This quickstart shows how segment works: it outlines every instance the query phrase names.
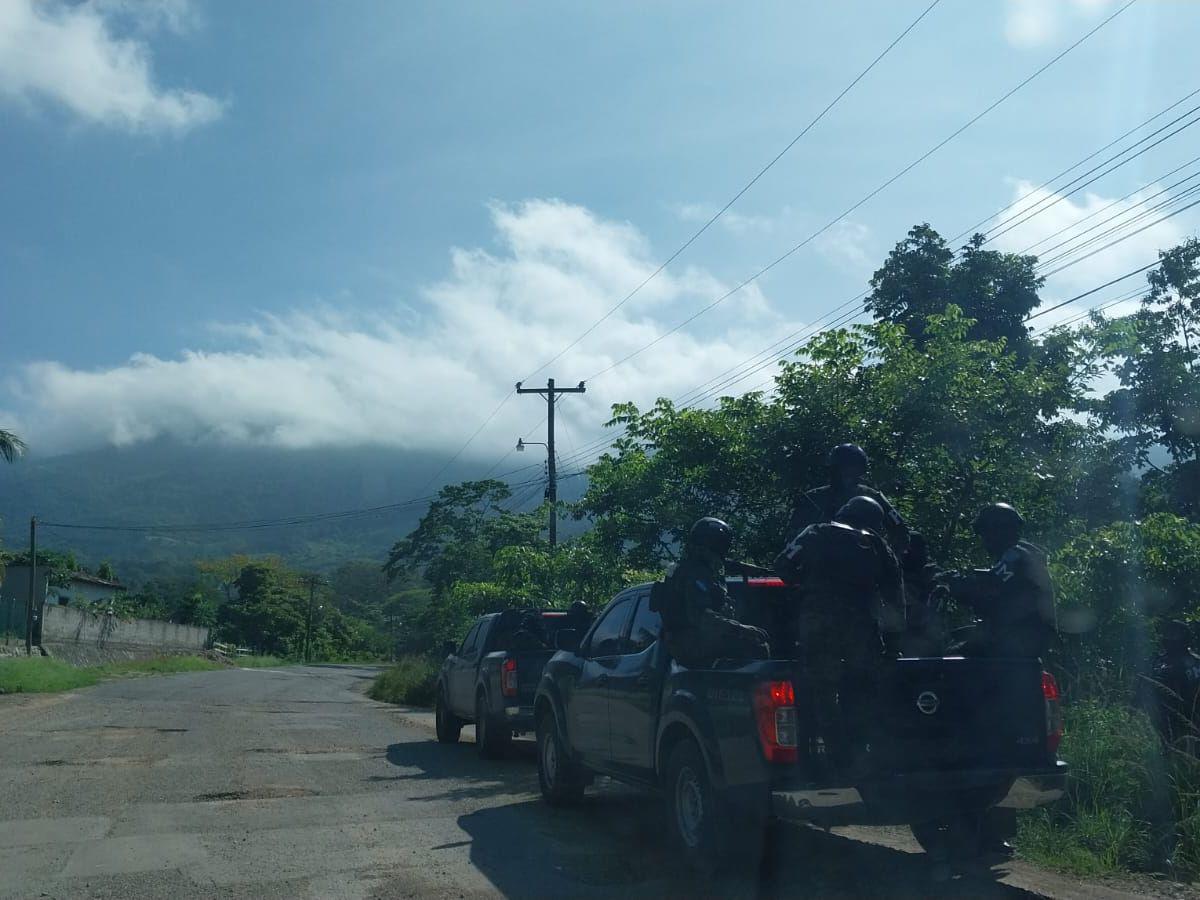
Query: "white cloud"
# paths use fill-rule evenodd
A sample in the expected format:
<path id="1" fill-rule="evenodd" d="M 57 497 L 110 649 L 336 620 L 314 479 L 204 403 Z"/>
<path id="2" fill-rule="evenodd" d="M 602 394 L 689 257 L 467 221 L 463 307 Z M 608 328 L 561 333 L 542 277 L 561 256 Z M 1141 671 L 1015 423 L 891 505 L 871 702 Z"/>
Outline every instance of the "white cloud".
<path id="1" fill-rule="evenodd" d="M 774 217 L 740 213 L 731 209 L 724 212 L 715 224 L 732 234 L 739 236 L 751 234 L 769 234 L 776 230 L 778 219 Z M 705 203 L 687 203 L 676 206 L 676 213 L 682 221 L 698 224 L 706 223 L 717 212 L 718 207 Z M 783 218 L 790 214 L 790 210 L 785 208 L 778 218 Z"/>
<path id="2" fill-rule="evenodd" d="M 206 94 L 184 89 L 164 89 L 155 84 L 146 34 L 161 27 L 183 32 L 194 23 L 189 6 L 181 0 L 162 0 L 137 4 L 122 0 L 100 0 L 74 5 L 52 0 L 5 0 L 0 3 L 0 96 L 27 103 L 36 98 L 55 102 L 87 122 L 139 132 L 180 132 L 219 118 L 224 104 Z M 123 25 L 140 36 L 119 36 L 115 29 Z"/>
<path id="3" fill-rule="evenodd" d="M 819 253 L 843 269 L 855 275 L 870 275 L 878 265 L 879 260 L 877 254 L 873 253 L 872 231 L 866 224 L 842 220 L 817 238 L 814 245 Z"/>
<path id="4" fill-rule="evenodd" d="M 1150 185 L 1123 201 L 1089 193 L 1064 198 L 1046 189 L 1035 190 L 1032 183 L 1018 180 L 1014 184 L 1014 207 L 1002 214 L 1001 220 L 1012 218 L 1013 229 L 996 237 L 994 247 L 1014 252 L 1031 252 L 1040 257 L 1040 270 L 1047 275 L 1066 263 L 1072 266 L 1050 276 L 1042 295 L 1047 302 L 1087 291 L 1156 259 L 1158 251 L 1180 244 L 1200 217 L 1189 213 L 1158 222 L 1177 207 L 1154 209 L 1169 198 L 1158 185 Z M 1038 322 L 1039 327 L 1070 317 L 1087 308 L 1144 284 L 1144 276 L 1134 276 Z M 1105 246 L 1128 235 L 1121 243 Z M 1101 250 L 1085 259 L 1088 252 Z M 1025 213 L 1034 213 L 1022 222 Z"/>
<path id="5" fill-rule="evenodd" d="M 422 312 L 415 325 L 411 307 L 398 304 L 393 314 L 370 317 L 332 309 L 299 311 L 227 325 L 219 333 L 231 346 L 215 352 L 187 352 L 171 360 L 143 354 L 112 368 L 87 372 L 51 360 L 26 366 L 15 388 L 28 438 L 41 449 L 58 450 L 101 444 L 127 444 L 159 437 L 295 447 L 381 443 L 404 448 L 445 450 L 460 445 L 514 382 L 551 357 L 656 267 L 643 235 L 630 225 L 603 221 L 583 208 L 557 201 L 534 201 L 490 210 L 501 250 L 455 249 L 449 275 L 423 292 Z M 798 329 L 801 323 L 781 321 L 754 285 L 730 298 L 705 320 L 710 338 L 681 332 L 588 385 L 588 393 L 563 406 L 561 413 L 579 443 L 596 433 L 611 403 L 631 399 L 645 405 L 661 395 L 678 396 L 757 351 L 771 336 Z M 534 380 L 552 375 L 569 385 L 598 372 L 646 343 L 729 288 L 702 270 L 686 269 L 678 274 L 665 271 L 591 336 Z M 478 442 L 475 452 L 490 456 L 528 431 L 543 410 L 525 397 L 511 400 Z"/>
<path id="6" fill-rule="evenodd" d="M 1005 35 L 1010 44 L 1023 48 L 1033 48 L 1050 42 L 1059 36 L 1064 27 L 1079 19 L 1088 19 L 1099 16 L 1114 0 L 1007 0 L 1005 19 Z"/>

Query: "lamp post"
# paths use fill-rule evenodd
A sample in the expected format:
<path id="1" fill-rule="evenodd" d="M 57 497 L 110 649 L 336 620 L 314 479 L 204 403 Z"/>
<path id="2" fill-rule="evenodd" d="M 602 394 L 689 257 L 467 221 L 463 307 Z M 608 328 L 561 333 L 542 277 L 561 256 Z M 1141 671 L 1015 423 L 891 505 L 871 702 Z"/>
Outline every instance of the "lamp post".
<path id="1" fill-rule="evenodd" d="M 517 451 L 524 452 L 527 446 L 535 445 L 545 447 L 547 451 L 547 465 L 548 485 L 547 496 L 550 500 L 549 541 L 551 547 L 555 547 L 557 542 L 556 477 L 556 469 L 553 459 L 550 455 L 549 443 L 525 441 L 519 437 L 516 447 Z"/>

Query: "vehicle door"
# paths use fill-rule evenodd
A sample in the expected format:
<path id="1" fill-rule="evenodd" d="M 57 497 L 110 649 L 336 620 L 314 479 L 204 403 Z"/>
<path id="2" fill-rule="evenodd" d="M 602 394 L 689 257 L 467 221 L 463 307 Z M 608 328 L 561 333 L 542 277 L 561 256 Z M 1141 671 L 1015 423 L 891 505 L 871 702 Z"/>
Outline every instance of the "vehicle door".
<path id="1" fill-rule="evenodd" d="M 609 674 L 609 710 L 611 753 L 614 766 L 637 778 L 649 778 L 653 776 L 654 756 L 653 749 L 663 682 L 667 666 L 668 658 L 658 639 L 661 631 L 661 617 L 649 609 L 649 590 L 643 589 L 635 595 L 635 609 L 622 650 Z"/>
<path id="2" fill-rule="evenodd" d="M 484 627 L 485 620 L 481 620 L 470 629 L 453 660 L 449 674 L 449 700 L 455 715 L 469 719 L 474 716 L 474 698 L 473 693 L 475 678 L 475 670 L 479 656 L 480 634 Z"/>
<path id="3" fill-rule="evenodd" d="M 602 766 L 610 765 L 610 745 L 608 703 L 609 680 L 620 654 L 627 624 L 633 608 L 633 595 L 624 595 L 617 598 L 600 617 L 585 638 L 579 652 L 581 659 L 580 673 L 568 705 L 568 724 L 569 738 L 575 751 L 583 760 L 595 762 Z"/>

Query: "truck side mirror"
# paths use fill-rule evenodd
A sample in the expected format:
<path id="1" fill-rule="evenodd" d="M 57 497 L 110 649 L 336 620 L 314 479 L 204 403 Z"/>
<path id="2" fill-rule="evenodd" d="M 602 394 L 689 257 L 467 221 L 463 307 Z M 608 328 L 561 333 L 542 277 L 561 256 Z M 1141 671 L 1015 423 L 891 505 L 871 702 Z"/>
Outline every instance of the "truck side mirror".
<path id="1" fill-rule="evenodd" d="M 443 642 L 442 651 L 443 656 L 450 656 L 454 654 L 456 649 L 456 645 L 454 641 L 447 640 Z"/>
<path id="2" fill-rule="evenodd" d="M 579 631 L 575 629 L 559 629 L 555 635 L 555 649 L 560 650 L 569 651 L 573 652 L 578 650 L 581 636 Z"/>

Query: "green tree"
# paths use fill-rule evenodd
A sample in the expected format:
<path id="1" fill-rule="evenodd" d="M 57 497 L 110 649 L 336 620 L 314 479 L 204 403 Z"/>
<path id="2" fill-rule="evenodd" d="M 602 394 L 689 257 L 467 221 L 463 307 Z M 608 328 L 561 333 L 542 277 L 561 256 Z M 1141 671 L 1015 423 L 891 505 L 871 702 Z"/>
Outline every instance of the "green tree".
<path id="1" fill-rule="evenodd" d="M 735 528 L 735 552 L 752 561 L 768 564 L 783 545 L 787 509 L 794 493 L 822 481 L 827 447 L 846 440 L 863 444 L 874 459 L 873 478 L 928 539 L 937 558 L 954 564 L 978 559 L 979 550 L 968 526 L 978 507 L 1003 498 L 1022 508 L 1039 534 L 1060 540 L 1091 525 L 1109 523 L 1121 507 L 1121 476 L 1127 466 L 1094 423 L 1060 414 L 1078 403 L 1083 385 L 1075 376 L 1074 344 L 1059 336 L 1061 353 L 1038 355 L 1022 365 L 1001 340 L 971 339 L 974 322 L 953 307 L 926 320 L 920 344 L 905 328 L 888 322 L 826 332 L 809 341 L 796 360 L 783 365 L 773 398 L 756 395 L 722 399 L 715 408 L 680 410 L 663 400 L 645 414 L 628 405 L 617 406 L 614 422 L 626 425 L 627 432 L 589 472 L 589 486 L 577 512 L 593 521 L 598 540 L 609 555 L 639 568 L 653 568 L 674 555 L 692 520 L 708 514 L 726 517 Z"/>
<path id="2" fill-rule="evenodd" d="M 1152 651 L 1151 621 L 1171 617 L 1200 620 L 1200 526 L 1164 512 L 1139 521 L 1117 522 L 1092 530 L 1069 541 L 1054 557 L 1052 568 L 1058 592 L 1059 622 L 1064 639 L 1055 655 L 1075 693 L 1102 695 L 1113 690 L 1128 691 Z"/>
<path id="3" fill-rule="evenodd" d="M 0 428 L 0 458 L 9 463 L 15 462 L 27 449 L 26 444 L 14 433 Z"/>
<path id="4" fill-rule="evenodd" d="M 943 312 L 950 303 L 958 306 L 966 317 L 975 321 L 969 333 L 972 340 L 1005 340 L 1008 348 L 1024 360 L 1032 349 L 1024 319 L 1039 303 L 1038 291 L 1045 280 L 1036 274 L 1036 257 L 984 249 L 984 236 L 975 234 L 964 248 L 958 261 L 945 240 L 926 223 L 912 227 L 905 239 L 896 245 L 881 268 L 873 274 L 865 307 L 879 320 L 903 325 L 920 347 L 924 344 L 927 318 Z"/>
<path id="5" fill-rule="evenodd" d="M 1155 470 L 1149 481 L 1151 508 L 1169 508 L 1195 519 L 1200 517 L 1200 315 L 1200 240 L 1192 239 L 1159 255 L 1160 264 L 1148 274 L 1149 289 L 1137 313 L 1098 327 L 1100 346 L 1110 357 L 1120 385 L 1095 405 L 1105 424 L 1120 432 L 1141 463 Z M 1167 468 L 1155 466 L 1152 451 L 1157 447 L 1163 448 L 1171 459 Z"/>
<path id="6" fill-rule="evenodd" d="M 458 581 L 487 581 L 491 576 L 494 555 L 500 548 L 516 544 L 529 544 L 537 541 L 544 519 L 541 513 L 513 513 L 502 506 L 512 495 L 506 484 L 494 479 L 444 486 L 414 531 L 394 545 L 383 567 L 389 579 L 420 572 L 432 586 L 435 597 L 440 598 Z"/>
<path id="7" fill-rule="evenodd" d="M 237 594 L 221 608 L 218 620 L 222 635 L 233 642 L 251 647 L 261 652 L 280 656 L 297 655 L 302 651 L 306 621 L 307 599 L 301 600 L 293 574 L 266 562 L 255 562 L 244 566 L 233 585 Z"/>

